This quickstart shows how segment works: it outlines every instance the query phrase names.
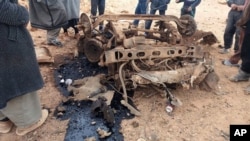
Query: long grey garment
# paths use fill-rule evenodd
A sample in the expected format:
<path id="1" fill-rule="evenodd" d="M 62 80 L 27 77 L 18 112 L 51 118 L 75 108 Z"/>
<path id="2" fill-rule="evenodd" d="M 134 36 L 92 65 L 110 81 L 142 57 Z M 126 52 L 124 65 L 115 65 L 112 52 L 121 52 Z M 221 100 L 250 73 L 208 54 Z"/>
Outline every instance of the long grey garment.
<path id="1" fill-rule="evenodd" d="M 67 15 L 68 20 L 77 19 L 79 19 L 80 13 L 80 0 L 62 0 L 63 3 L 65 7 Z"/>
<path id="2" fill-rule="evenodd" d="M 0 0 L 0 61 L 0 109 L 4 108 L 7 102 L 12 99 L 18 96 L 41 89 L 43 86 L 43 82 L 37 61 L 32 39 L 26 27 L 26 23 L 27 25 L 29 20 L 29 15 L 27 9 L 15 3 L 12 3 L 8 0 Z"/>
<path id="3" fill-rule="evenodd" d="M 42 115 L 41 111 L 41 107 L 39 98 L 36 92 L 32 92 L 21 96 L 19 96 L 13 99 L 8 102 L 6 107 L 2 109 L 0 109 L 0 120 L 1 120 L 7 117 L 9 119 L 18 127 L 20 127 L 20 128 L 29 126 L 35 123 L 40 119 Z"/>
<path id="4" fill-rule="evenodd" d="M 62 27 L 67 24 L 68 20 L 65 8 L 62 2 L 62 0 L 29 0 L 29 4 L 30 18 L 31 26 L 33 27 L 47 30 L 47 29 L 51 30 L 52 29 L 56 29 Z"/>

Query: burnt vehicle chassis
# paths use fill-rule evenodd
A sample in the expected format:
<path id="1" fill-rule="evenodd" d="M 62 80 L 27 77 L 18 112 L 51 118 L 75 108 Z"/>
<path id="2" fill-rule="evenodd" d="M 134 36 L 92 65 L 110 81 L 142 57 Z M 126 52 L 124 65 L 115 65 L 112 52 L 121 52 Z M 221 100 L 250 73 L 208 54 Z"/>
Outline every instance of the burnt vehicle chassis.
<path id="1" fill-rule="evenodd" d="M 108 74 L 106 78 L 114 80 L 115 83 L 115 87 L 123 92 L 124 101 L 120 102 L 131 110 L 135 110 L 134 114 L 139 116 L 139 113 L 128 104 L 127 90 L 133 90 L 140 86 L 150 85 L 165 96 L 170 104 L 177 106 L 181 105 L 180 100 L 173 95 L 168 88 L 168 84 L 180 84 L 184 87 L 188 88 L 197 85 L 202 85 L 206 87 L 205 89 L 210 90 L 214 88 L 215 83 L 210 81 L 212 76 L 212 80 L 217 80 L 213 67 L 213 62 L 208 46 L 204 46 L 203 44 L 211 45 L 217 42 L 216 37 L 210 32 L 205 32 L 197 29 L 194 19 L 188 15 L 185 15 L 179 18 L 175 16 L 169 15 L 104 15 L 96 17 L 90 17 L 83 13 L 80 18 L 78 28 L 83 30 L 84 35 L 79 39 L 78 46 L 78 52 L 84 53 L 88 60 L 94 63 L 98 62 L 99 66 L 106 66 L 108 69 Z M 117 21 L 124 20 L 135 20 L 133 19 L 144 20 L 151 20 L 156 21 L 155 26 L 156 30 L 148 30 L 136 27 L 130 24 L 126 28 L 122 28 Z M 100 23 L 105 23 L 104 31 L 99 31 L 95 29 Z M 139 33 L 148 33 L 147 36 L 141 35 Z"/>

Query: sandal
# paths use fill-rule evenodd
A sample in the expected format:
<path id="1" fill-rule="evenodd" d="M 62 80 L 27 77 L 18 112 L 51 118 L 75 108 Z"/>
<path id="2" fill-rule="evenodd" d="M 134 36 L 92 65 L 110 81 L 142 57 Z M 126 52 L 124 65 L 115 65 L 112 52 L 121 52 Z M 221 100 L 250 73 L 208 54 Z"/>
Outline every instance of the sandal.
<path id="1" fill-rule="evenodd" d="M 53 40 L 49 42 L 46 44 L 51 45 L 59 47 L 62 47 L 63 45 L 60 41 L 56 40 Z"/>
<path id="2" fill-rule="evenodd" d="M 47 109 L 43 109 L 42 112 L 42 116 L 39 121 L 28 127 L 24 127 L 24 128 L 17 127 L 16 132 L 17 135 L 21 136 L 25 135 L 30 132 L 36 129 L 42 125 L 44 123 L 48 116 L 48 111 Z"/>
<path id="3" fill-rule="evenodd" d="M 245 72 L 240 69 L 238 74 L 228 79 L 233 82 L 245 81 L 248 81 L 250 77 L 250 74 L 249 74 Z"/>
<path id="4" fill-rule="evenodd" d="M 234 67 L 240 67 L 240 65 L 238 64 L 232 64 L 228 59 L 224 59 L 226 60 L 222 61 L 222 64 L 227 66 Z"/>
<path id="5" fill-rule="evenodd" d="M 6 133 L 10 132 L 13 126 L 13 123 L 9 120 L 5 121 L 0 121 L 0 133 Z"/>

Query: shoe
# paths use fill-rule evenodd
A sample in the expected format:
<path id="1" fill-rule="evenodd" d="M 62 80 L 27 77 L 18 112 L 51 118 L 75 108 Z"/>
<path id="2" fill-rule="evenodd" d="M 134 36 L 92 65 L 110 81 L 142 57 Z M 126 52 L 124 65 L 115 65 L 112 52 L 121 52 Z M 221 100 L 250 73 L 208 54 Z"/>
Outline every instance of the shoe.
<path id="1" fill-rule="evenodd" d="M 63 45 L 60 41 L 56 40 L 53 40 L 49 42 L 46 44 L 51 45 L 59 47 L 62 47 Z"/>
<path id="2" fill-rule="evenodd" d="M 225 49 L 225 48 L 221 50 L 220 49 L 219 53 L 224 54 L 225 54 L 229 53 L 229 49 Z"/>
<path id="3" fill-rule="evenodd" d="M 16 132 L 17 135 L 21 136 L 25 135 L 30 132 L 36 129 L 42 125 L 44 123 L 48 116 L 48 111 L 47 109 L 43 109 L 42 112 L 42 116 L 40 120 L 32 125 L 28 127 L 24 127 L 24 128 L 17 127 Z"/>
<path id="4" fill-rule="evenodd" d="M 80 34 L 78 33 L 76 34 L 75 34 L 74 38 L 78 40 L 79 40 L 80 36 Z"/>
<path id="5" fill-rule="evenodd" d="M 9 120 L 5 121 L 0 121 L 0 133 L 6 133 L 10 132 L 13 126 L 13 123 Z"/>
<path id="6" fill-rule="evenodd" d="M 238 64 L 233 64 L 227 59 L 223 61 L 222 60 L 222 64 L 227 66 L 234 67 L 240 67 L 240 65 Z"/>
<path id="7" fill-rule="evenodd" d="M 228 79 L 231 81 L 234 82 L 244 81 L 248 81 L 250 77 L 250 74 L 245 72 L 240 69 L 238 74 Z"/>

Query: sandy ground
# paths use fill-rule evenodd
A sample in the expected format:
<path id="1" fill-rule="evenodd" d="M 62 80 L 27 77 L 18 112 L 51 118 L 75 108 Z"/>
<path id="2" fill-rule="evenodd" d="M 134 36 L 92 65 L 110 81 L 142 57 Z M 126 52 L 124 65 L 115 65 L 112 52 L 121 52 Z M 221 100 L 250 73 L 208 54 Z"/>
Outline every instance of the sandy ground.
<path id="1" fill-rule="evenodd" d="M 224 141 L 228 140 L 229 128 L 229 124 L 250 124 L 250 106 L 249 95 L 245 95 L 243 90 L 250 82 L 231 83 L 227 78 L 237 73 L 238 68 L 223 66 L 220 62 L 234 53 L 232 51 L 228 54 L 222 55 L 218 53 L 219 49 L 218 44 L 211 46 L 211 51 L 214 56 L 215 64 L 215 72 L 220 76 L 219 88 L 225 92 L 225 95 L 215 95 L 214 93 L 201 91 L 197 89 L 191 89 L 189 90 L 179 89 L 172 92 L 182 100 L 183 106 L 175 109 L 174 115 L 170 116 L 165 112 L 165 101 L 158 95 L 153 95 L 148 98 L 140 93 L 135 96 L 136 106 L 141 110 L 142 116 L 134 118 L 130 120 L 124 120 L 122 123 L 122 130 L 126 141 L 137 141 L 138 139 L 152 141 Z M 35 131 L 30 133 L 22 137 L 15 135 L 15 127 L 9 134 L 0 134 L 0 141 L 50 141 L 63 141 L 65 135 L 68 121 L 59 121 L 53 116 L 53 112 L 57 105 L 61 102 L 63 97 L 59 92 L 55 85 L 54 80 L 53 73 L 55 66 L 51 64 L 42 64 L 40 67 L 45 83 L 45 87 L 39 91 L 41 102 L 44 107 L 49 108 L 51 112 L 48 119 L 44 125 Z M 196 18 L 199 29 L 206 31 L 212 31 L 217 37 L 222 44 L 223 34 L 226 19 L 229 8 L 225 5 L 221 4 L 216 0 L 203 0 L 197 9 Z M 71 55 L 76 44 L 76 39 L 65 39 L 61 33 L 60 37 L 65 45 L 63 48 L 57 48 L 52 46 L 48 46 L 44 44 L 46 36 L 43 30 L 30 31 L 37 47 L 45 46 L 49 48 L 53 56 L 68 54 Z M 116 1 L 107 0 L 106 5 L 106 13 L 120 13 L 124 12 L 133 13 L 137 2 L 136 0 Z M 179 16 L 182 4 L 177 4 L 172 0 L 166 13 Z M 85 12 L 89 13 L 89 1 L 84 0 L 81 4 L 81 12 Z M 20 4 L 28 6 L 27 1 L 22 0 Z M 135 128 L 132 123 L 136 122 L 140 125 Z"/>

